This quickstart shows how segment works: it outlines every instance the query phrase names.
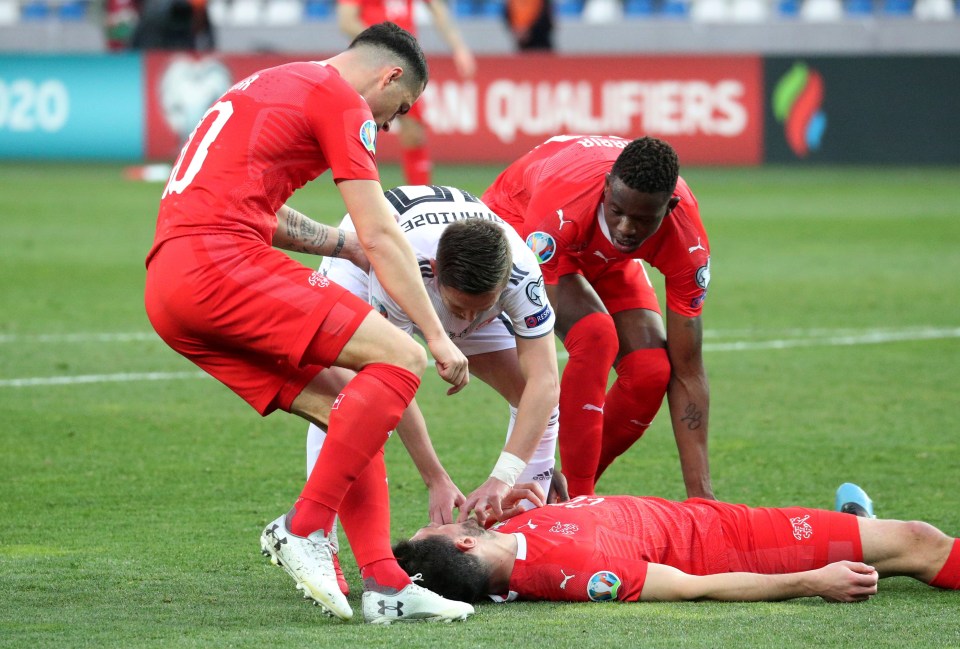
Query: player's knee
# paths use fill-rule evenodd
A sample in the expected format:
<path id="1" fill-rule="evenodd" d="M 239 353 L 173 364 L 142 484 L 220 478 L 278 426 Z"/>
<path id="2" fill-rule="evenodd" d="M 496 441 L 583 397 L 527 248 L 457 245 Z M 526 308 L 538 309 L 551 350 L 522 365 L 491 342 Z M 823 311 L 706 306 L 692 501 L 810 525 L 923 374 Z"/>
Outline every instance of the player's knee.
<path id="1" fill-rule="evenodd" d="M 609 358 L 609 366 L 615 357 L 619 346 L 616 328 L 612 317 L 606 313 L 591 313 L 578 321 L 572 326 L 564 339 L 564 345 L 572 359 L 575 356 L 594 359 L 599 363 Z"/>
<path id="2" fill-rule="evenodd" d="M 665 393 L 671 376 L 671 366 L 667 352 L 662 348 L 637 349 L 623 357 L 617 366 L 618 381 L 622 382 L 624 388 L 631 391 L 642 390 L 646 393 L 657 392 Z"/>
<path id="3" fill-rule="evenodd" d="M 393 358 L 389 361 L 393 364 L 404 368 L 418 376 L 422 376 L 427 364 L 427 357 L 426 352 L 423 347 L 415 342 L 412 338 L 408 338 L 403 344 L 392 350 Z"/>
<path id="4" fill-rule="evenodd" d="M 929 552 L 936 552 L 942 550 L 949 552 L 952 543 L 952 539 L 932 525 L 923 521 L 914 521 L 904 521 L 902 533 L 910 546 L 919 549 L 923 549 L 924 553 Z"/>

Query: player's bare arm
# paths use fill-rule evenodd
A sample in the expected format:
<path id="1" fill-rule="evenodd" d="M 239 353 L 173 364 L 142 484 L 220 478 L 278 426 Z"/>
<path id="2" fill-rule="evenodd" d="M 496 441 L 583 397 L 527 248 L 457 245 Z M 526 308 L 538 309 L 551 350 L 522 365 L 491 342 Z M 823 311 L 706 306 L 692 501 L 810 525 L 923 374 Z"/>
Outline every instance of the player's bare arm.
<path id="1" fill-rule="evenodd" d="M 406 410 L 397 427 L 397 433 L 418 470 L 429 492 L 429 516 L 431 522 L 439 524 L 452 523 L 454 519 L 452 513 L 454 508 L 460 507 L 465 500 L 464 495 L 454 483 L 440 462 L 428 434 L 426 422 L 415 399 Z"/>
<path id="2" fill-rule="evenodd" d="M 683 601 L 704 599 L 722 601 L 776 601 L 802 597 L 819 596 L 830 602 L 851 602 L 864 601 L 877 592 L 878 574 L 874 568 L 862 563 L 841 560 L 819 569 L 795 573 L 769 575 L 738 572 L 699 576 L 685 573 L 675 568 L 660 564 L 650 564 L 641 595 L 641 601 Z"/>
<path id="3" fill-rule="evenodd" d="M 682 473 L 688 496 L 714 499 L 710 477 L 708 455 L 709 386 L 702 358 L 702 321 L 699 316 L 691 318 L 676 313 L 668 309 L 666 318 L 667 332 L 667 350 L 671 366 L 671 376 L 667 391 L 669 408 L 680 459 Z"/>
<path id="4" fill-rule="evenodd" d="M 450 48 L 458 74 L 463 78 L 472 78 L 476 71 L 476 62 L 453 19 L 448 6 L 444 0 L 433 0 L 427 4 L 433 14 L 434 26 L 443 39 Z"/>
<path id="5" fill-rule="evenodd" d="M 278 226 L 273 238 L 273 246 L 284 250 L 333 257 L 342 257 L 362 268 L 369 266 L 361 248 L 356 234 L 345 230 L 316 222 L 288 205 L 283 205 L 277 213 Z"/>
<path id="6" fill-rule="evenodd" d="M 366 27 L 363 23 L 360 16 L 361 13 L 359 4 L 347 2 L 337 2 L 336 7 L 336 11 L 337 25 L 341 32 L 351 40 L 361 33 Z"/>
<path id="7" fill-rule="evenodd" d="M 469 377 L 466 357 L 450 340 L 443 328 L 427 295 L 413 251 L 397 224 L 392 208 L 385 198 L 379 182 L 368 180 L 340 181 L 338 188 L 351 215 L 364 253 L 388 294 L 419 328 L 434 358 L 437 371 L 443 379 L 452 385 L 447 394 L 456 393 L 468 384 Z"/>

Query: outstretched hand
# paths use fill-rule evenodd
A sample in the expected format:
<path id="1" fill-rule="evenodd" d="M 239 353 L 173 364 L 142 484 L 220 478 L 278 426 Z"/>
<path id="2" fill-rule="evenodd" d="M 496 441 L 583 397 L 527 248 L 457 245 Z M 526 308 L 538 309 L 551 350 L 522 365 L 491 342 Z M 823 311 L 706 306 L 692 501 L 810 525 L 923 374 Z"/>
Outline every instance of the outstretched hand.
<path id="1" fill-rule="evenodd" d="M 429 489 L 429 516 L 431 522 L 440 525 L 454 522 L 453 509 L 462 507 L 466 499 L 460 490 L 450 479 L 443 483 Z"/>
<path id="2" fill-rule="evenodd" d="M 879 577 L 875 568 L 860 562 L 844 561 L 839 561 L 814 571 L 817 581 L 816 586 L 817 594 L 827 602 L 853 602 L 866 601 L 873 595 L 877 593 L 877 586 Z"/>

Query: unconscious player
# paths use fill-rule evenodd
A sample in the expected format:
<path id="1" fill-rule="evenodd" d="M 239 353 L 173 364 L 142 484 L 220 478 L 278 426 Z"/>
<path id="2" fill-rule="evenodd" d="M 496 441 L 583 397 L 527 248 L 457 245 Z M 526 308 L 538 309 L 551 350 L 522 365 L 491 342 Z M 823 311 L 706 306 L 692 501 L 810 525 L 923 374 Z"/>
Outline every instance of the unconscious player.
<path id="1" fill-rule="evenodd" d="M 810 508 L 757 508 L 702 499 L 673 502 L 658 498 L 628 496 L 582 497 L 521 513 L 487 531 L 474 522 L 423 527 L 411 539 L 393 546 L 399 563 L 411 575 L 419 574 L 424 586 L 453 600 L 476 601 L 490 597 L 497 600 L 607 601 L 679 601 L 683 600 L 772 601 L 812 596 L 839 602 L 863 601 L 877 592 L 878 578 L 907 575 L 938 588 L 960 590 L 960 542 L 925 522 L 881 519 Z"/>

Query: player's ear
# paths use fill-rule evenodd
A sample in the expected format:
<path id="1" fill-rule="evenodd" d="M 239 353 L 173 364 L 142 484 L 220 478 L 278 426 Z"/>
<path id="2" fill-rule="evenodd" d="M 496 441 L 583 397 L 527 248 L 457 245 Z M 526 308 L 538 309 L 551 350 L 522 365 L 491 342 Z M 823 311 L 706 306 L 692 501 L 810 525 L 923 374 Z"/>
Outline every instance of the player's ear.
<path id="1" fill-rule="evenodd" d="M 385 68 L 381 78 L 382 86 L 386 86 L 394 82 L 399 82 L 404 72 L 402 67 L 396 66 L 392 66 Z"/>
<path id="2" fill-rule="evenodd" d="M 471 536 L 464 536 L 456 538 L 455 545 L 460 552 L 467 552 L 473 549 L 477 546 L 478 541 L 477 537 Z"/>
<path id="3" fill-rule="evenodd" d="M 429 259 L 429 263 L 434 277 L 436 278 L 437 276 L 437 263 L 436 259 Z"/>
<path id="4" fill-rule="evenodd" d="M 666 210 L 665 214 L 669 214 L 680 202 L 680 197 L 676 196 L 671 196 L 670 200 L 668 201 Z"/>

